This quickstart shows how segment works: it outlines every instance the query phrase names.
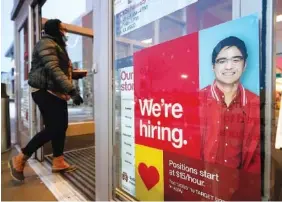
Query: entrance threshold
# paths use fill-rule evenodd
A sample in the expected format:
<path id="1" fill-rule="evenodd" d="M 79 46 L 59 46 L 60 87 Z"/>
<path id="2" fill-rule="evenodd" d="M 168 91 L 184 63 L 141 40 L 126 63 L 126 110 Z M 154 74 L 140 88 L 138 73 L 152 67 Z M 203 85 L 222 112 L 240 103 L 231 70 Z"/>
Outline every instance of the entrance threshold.
<path id="1" fill-rule="evenodd" d="M 89 201 L 77 190 L 67 181 L 58 173 L 52 173 L 51 170 L 51 165 L 46 162 L 41 163 L 34 159 L 29 159 L 28 162 L 30 166 L 39 177 L 44 184 L 48 188 L 58 201 Z M 21 150 L 18 144 L 14 147 L 20 152 Z"/>

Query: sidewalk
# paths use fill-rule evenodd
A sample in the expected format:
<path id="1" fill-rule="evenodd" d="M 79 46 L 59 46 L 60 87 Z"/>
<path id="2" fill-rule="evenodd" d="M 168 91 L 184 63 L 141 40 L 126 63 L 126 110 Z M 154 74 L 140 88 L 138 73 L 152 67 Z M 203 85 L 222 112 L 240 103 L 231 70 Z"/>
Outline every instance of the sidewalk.
<path id="1" fill-rule="evenodd" d="M 26 177 L 24 183 L 18 183 L 13 181 L 10 175 L 8 167 L 8 160 L 18 152 L 14 149 L 10 151 L 2 154 L 1 155 L 2 159 L 1 166 L 1 190 L 2 194 L 1 197 L 1 201 L 57 201 L 57 200 L 36 174 L 29 166 L 28 163 L 25 169 L 24 173 Z"/>

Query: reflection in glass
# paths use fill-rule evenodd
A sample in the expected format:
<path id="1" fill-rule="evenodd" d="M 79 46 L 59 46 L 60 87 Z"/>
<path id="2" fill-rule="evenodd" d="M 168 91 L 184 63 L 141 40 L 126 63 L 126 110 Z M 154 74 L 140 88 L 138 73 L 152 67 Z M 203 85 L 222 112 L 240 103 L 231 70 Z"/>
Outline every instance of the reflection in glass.
<path id="1" fill-rule="evenodd" d="M 93 39 L 88 37 L 83 36 L 74 34 L 68 34 L 67 50 L 73 66 L 73 69 L 83 69 L 88 71 L 87 76 L 82 79 L 77 80 L 73 80 L 74 84 L 80 92 L 81 95 L 84 101 L 83 105 L 77 106 L 72 106 L 72 100 L 68 101 L 69 107 L 69 116 L 70 122 L 83 121 L 89 121 L 94 119 L 93 112 L 93 75 L 91 71 L 93 53 L 92 49 L 93 45 Z"/>

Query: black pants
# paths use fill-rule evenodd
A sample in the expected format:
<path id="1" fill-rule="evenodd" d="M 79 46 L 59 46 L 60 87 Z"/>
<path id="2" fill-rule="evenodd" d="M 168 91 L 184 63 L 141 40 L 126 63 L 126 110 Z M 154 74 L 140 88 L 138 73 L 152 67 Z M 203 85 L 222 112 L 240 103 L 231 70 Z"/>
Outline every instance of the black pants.
<path id="1" fill-rule="evenodd" d="M 55 157 L 61 156 L 63 153 L 65 141 L 67 126 L 68 128 L 68 117 L 67 102 L 51 94 L 44 90 L 40 90 L 32 93 L 32 97 L 34 101 L 38 106 L 43 117 L 45 128 L 40 132 L 35 135 L 26 146 L 26 147 L 22 149 L 23 154 L 30 156 L 39 148 L 43 146 L 43 145 L 51 140 L 52 141 L 53 155 Z"/>

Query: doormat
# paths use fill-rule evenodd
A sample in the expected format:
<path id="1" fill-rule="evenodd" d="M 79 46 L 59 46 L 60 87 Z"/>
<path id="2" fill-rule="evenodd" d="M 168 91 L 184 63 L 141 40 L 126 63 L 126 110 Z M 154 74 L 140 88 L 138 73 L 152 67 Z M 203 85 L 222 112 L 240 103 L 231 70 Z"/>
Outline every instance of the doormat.
<path id="1" fill-rule="evenodd" d="M 95 201 L 95 146 L 66 152 L 64 154 L 65 161 L 70 164 L 75 165 L 77 166 L 77 170 L 73 172 L 65 173 L 61 173 L 62 176 L 79 191 L 89 200 L 91 201 Z M 52 155 L 47 155 L 49 156 L 45 156 L 46 161 L 51 165 L 52 165 Z"/>

